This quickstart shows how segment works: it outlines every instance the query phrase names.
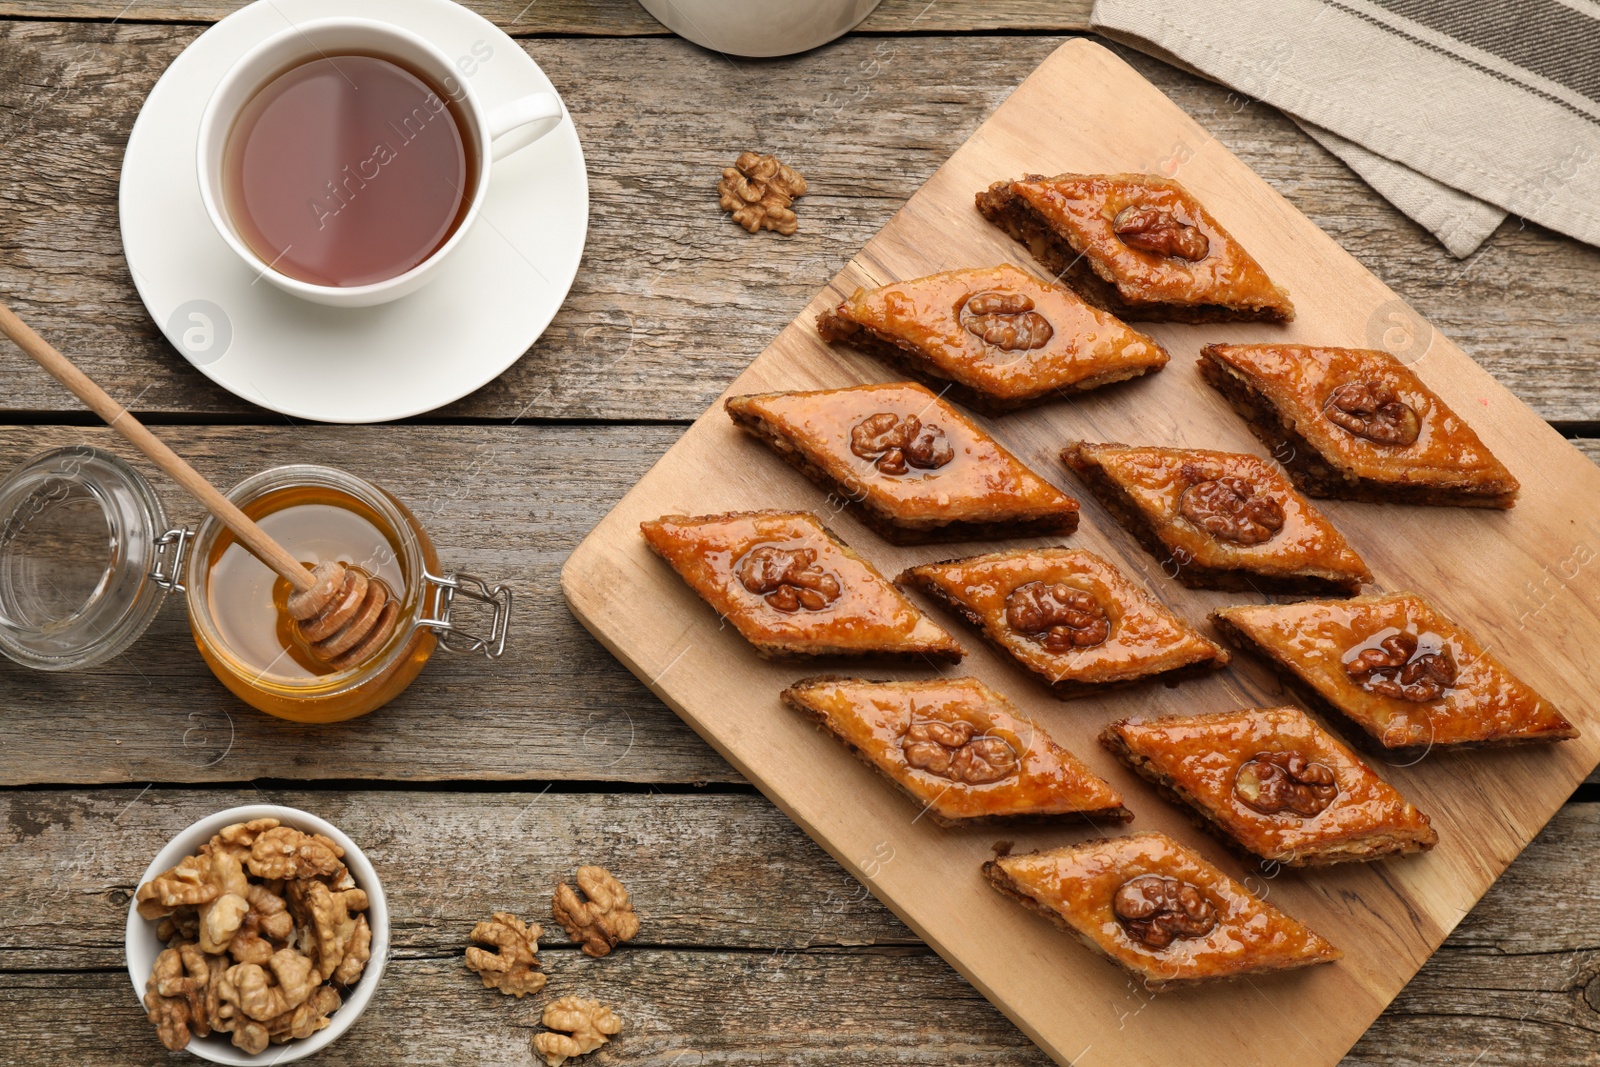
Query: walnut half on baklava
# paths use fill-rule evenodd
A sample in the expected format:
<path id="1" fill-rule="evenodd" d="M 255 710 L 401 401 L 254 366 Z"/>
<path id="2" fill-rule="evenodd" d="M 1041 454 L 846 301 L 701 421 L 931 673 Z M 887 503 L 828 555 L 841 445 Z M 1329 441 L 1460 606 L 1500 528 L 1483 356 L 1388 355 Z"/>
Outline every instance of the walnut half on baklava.
<path id="1" fill-rule="evenodd" d="M 1517 479 L 1492 455 L 1474 431 L 1406 365 L 1388 353 L 1372 350 L 1294 345 L 1211 345 L 1204 347 L 1199 363 L 1202 376 L 1230 402 L 1284 466 L 1297 487 L 1311 496 L 1410 504 L 1507 508 L 1513 507 L 1519 487 Z"/>
<path id="2" fill-rule="evenodd" d="M 999 414 L 1158 370 L 1168 362 L 1168 353 L 1156 342 L 1082 300 L 1069 289 L 1043 281 L 1014 266 L 958 270 L 861 290 L 818 318 L 817 330 L 826 342 L 852 344 L 983 414 Z"/>
<path id="3" fill-rule="evenodd" d="M 916 383 L 885 383 L 822 391 L 769 393 L 732 397 L 724 405 L 731 418 L 840 501 L 850 504 L 877 533 L 898 544 L 969 539 L 989 539 L 1073 532 L 1078 524 L 1078 503 L 1025 466 L 993 438 L 949 404 Z"/>
<path id="4" fill-rule="evenodd" d="M 1140 174 L 1084 175 L 1064 174 L 1051 178 L 1030 174 L 1017 181 L 999 181 L 975 196 L 978 210 L 991 222 L 1028 247 L 1041 264 L 1072 287 L 1089 302 L 1127 320 L 1160 320 L 1197 323 L 1227 321 L 1290 322 L 1295 314 L 1287 292 L 1273 283 L 1255 259 L 1178 182 Z"/>

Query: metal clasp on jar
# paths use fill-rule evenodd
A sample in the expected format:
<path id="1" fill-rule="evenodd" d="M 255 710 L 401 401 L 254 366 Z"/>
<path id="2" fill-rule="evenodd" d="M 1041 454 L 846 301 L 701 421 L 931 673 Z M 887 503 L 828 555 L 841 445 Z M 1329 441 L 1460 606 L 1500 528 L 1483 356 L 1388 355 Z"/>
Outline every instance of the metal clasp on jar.
<path id="1" fill-rule="evenodd" d="M 425 584 L 432 592 L 431 616 L 418 621 L 417 626 L 430 628 L 437 633 L 440 646 L 453 653 L 482 652 L 487 658 L 497 658 L 503 653 L 509 625 L 513 593 L 503 585 L 489 586 L 483 579 L 467 574 L 436 576 L 424 571 L 423 578 Z M 451 619 L 457 596 L 492 606 L 493 612 L 489 635 L 481 636 L 469 633 Z"/>
<path id="2" fill-rule="evenodd" d="M 154 541 L 156 552 L 153 564 L 148 576 L 155 585 L 170 592 L 187 592 L 182 577 L 189 546 L 194 534 L 188 527 L 168 531 Z"/>

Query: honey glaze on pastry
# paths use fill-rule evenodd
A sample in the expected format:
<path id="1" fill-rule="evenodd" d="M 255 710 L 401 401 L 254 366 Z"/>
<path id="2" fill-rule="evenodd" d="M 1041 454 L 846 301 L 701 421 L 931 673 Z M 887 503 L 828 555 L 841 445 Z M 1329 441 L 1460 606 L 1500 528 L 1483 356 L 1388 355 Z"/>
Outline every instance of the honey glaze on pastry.
<path id="1" fill-rule="evenodd" d="M 1297 707 L 1247 709 L 1194 716 L 1136 717 L 1109 724 L 1101 734 L 1101 743 L 1170 798 L 1187 808 L 1200 824 L 1238 850 L 1267 861 L 1297 867 L 1366 860 L 1431 848 L 1438 841 L 1428 819 L 1354 754 Z"/>
<path id="2" fill-rule="evenodd" d="M 1332 523 L 1267 462 L 1253 455 L 1215 451 L 1078 442 L 1062 452 L 1062 459 L 1160 562 L 1167 574 L 1192 587 L 1248 589 L 1282 592 L 1354 592 L 1372 577 L 1366 565 Z"/>
<path id="3" fill-rule="evenodd" d="M 1196 853 L 1161 833 L 1140 833 L 1023 855 L 1003 856 L 984 864 L 983 873 L 998 891 L 1046 917 L 1137 978 L 1153 991 L 1330 962 L 1343 954 L 1304 925 L 1254 895 Z"/>
<path id="4" fill-rule="evenodd" d="M 1460 417 L 1406 365 L 1382 351 L 1297 345 L 1212 345 L 1204 347 L 1199 365 L 1203 377 L 1247 420 L 1253 432 L 1280 458 L 1296 486 L 1311 496 L 1426 505 L 1508 508 L 1514 505 L 1520 484 Z"/>
<path id="5" fill-rule="evenodd" d="M 838 500 L 849 504 L 875 531 L 895 543 L 1022 536 L 1075 530 L 1079 507 L 1073 499 L 1022 464 L 996 440 L 947 402 L 916 383 L 885 383 L 822 391 L 763 393 L 729 398 L 725 406 L 731 418 Z"/>
<path id="6" fill-rule="evenodd" d="M 1026 175 L 1021 180 L 997 182 L 976 196 L 977 209 L 991 222 L 1029 248 L 1037 260 L 1089 302 L 1123 318 L 1199 322 L 1240 320 L 1289 321 L 1295 316 L 1289 297 L 1229 233 L 1176 181 L 1140 174 L 1086 175 L 1064 174 L 1053 177 Z"/>
<path id="7" fill-rule="evenodd" d="M 982 413 L 997 414 L 1158 370 L 1169 360 L 1160 344 L 1085 302 L 1068 289 L 1048 283 L 1013 265 L 958 270 L 862 290 L 818 318 L 817 329 L 825 341 L 859 347 Z"/>
<path id="8" fill-rule="evenodd" d="M 641 524 L 641 531 L 650 548 L 668 562 L 684 581 L 734 627 L 764 656 L 868 655 L 907 656 L 951 663 L 962 658 L 962 647 L 914 606 L 868 562 L 835 537 L 814 515 L 802 512 L 760 511 L 695 517 L 671 515 Z"/>
<path id="9" fill-rule="evenodd" d="M 1149 679 L 1172 681 L 1224 666 L 1230 659 L 1228 652 L 1196 631 L 1094 552 L 1059 548 L 1020 549 L 922 565 L 903 572 L 896 581 L 932 597 L 979 631 L 986 640 L 1047 683 L 1056 697 L 1069 699 Z"/>
<path id="10" fill-rule="evenodd" d="M 892 781 L 942 826 L 987 819 L 1071 815 L 1120 821 L 1132 818 L 1115 790 L 1001 696 L 972 677 L 908 682 L 874 682 L 858 679 L 825 677 L 800 681 L 782 693 L 784 703 L 812 717 L 867 764 Z"/>
<path id="11" fill-rule="evenodd" d="M 1431 747 L 1500 745 L 1576 738 L 1577 730 L 1553 707 L 1468 634 L 1411 592 L 1337 601 L 1310 601 L 1294 604 L 1238 606 L 1220 610 L 1211 616 L 1227 637 L 1267 658 L 1286 678 L 1307 690 L 1323 711 L 1357 731 L 1357 736 L 1384 750 L 1424 751 Z"/>

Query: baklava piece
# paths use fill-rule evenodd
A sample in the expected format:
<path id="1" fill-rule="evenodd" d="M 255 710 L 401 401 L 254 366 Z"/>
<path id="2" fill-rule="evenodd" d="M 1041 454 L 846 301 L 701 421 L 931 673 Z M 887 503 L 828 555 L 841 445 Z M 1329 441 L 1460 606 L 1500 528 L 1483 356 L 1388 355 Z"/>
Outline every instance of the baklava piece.
<path id="1" fill-rule="evenodd" d="M 1133 718 L 1110 724 L 1101 735 L 1102 743 L 1167 797 L 1187 807 L 1201 825 L 1244 853 L 1290 867 L 1319 866 L 1348 861 L 1362 861 L 1432 848 L 1438 839 L 1427 818 L 1298 707 L 1280 707 L 1223 712 L 1189 717 Z"/>
<path id="2" fill-rule="evenodd" d="M 817 330 L 828 343 L 849 342 L 980 412 L 993 415 L 1138 376 L 1166 365 L 1169 355 L 1158 343 L 1082 300 L 1066 288 L 1045 282 L 1013 265 L 990 268 L 958 270 L 872 289 L 858 289 L 850 298 L 817 319 Z"/>
<path id="3" fill-rule="evenodd" d="M 1354 729 L 1353 737 L 1370 741 L 1370 748 L 1410 756 L 1435 748 L 1497 746 L 1575 738 L 1578 732 L 1559 712 L 1462 630 L 1415 594 L 1405 592 L 1345 600 L 1231 607 L 1213 613 L 1211 618 L 1230 640 L 1265 657 L 1287 680 L 1303 690 L 1314 708 Z"/>
<path id="4" fill-rule="evenodd" d="M 868 562 L 843 543 L 812 514 L 802 512 L 758 511 L 694 517 L 672 515 L 641 523 L 641 531 L 650 548 L 667 561 L 685 582 L 746 638 L 765 659 L 805 656 L 888 656 L 920 661 L 957 662 L 965 652 L 950 635 L 925 616 Z"/>
<path id="5" fill-rule="evenodd" d="M 1280 456 L 1294 484 L 1310 496 L 1409 504 L 1512 508 L 1520 484 L 1463 421 L 1403 363 L 1382 351 L 1290 345 L 1212 345 L 1204 347 L 1199 365 L 1204 378 L 1229 400 L 1275 457 Z"/>
<path id="6" fill-rule="evenodd" d="M 1270 464 L 1251 454 L 1079 442 L 1062 451 L 1062 459 L 1162 565 L 1164 572 L 1190 587 L 1253 590 L 1265 593 L 1353 594 L 1372 577 L 1365 563 L 1330 522 Z"/>
<path id="7" fill-rule="evenodd" d="M 977 208 L 988 220 L 1026 246 L 1043 266 L 1077 290 L 1087 301 L 1124 319 L 1190 322 L 1253 321 L 1288 322 L 1295 314 L 1287 293 L 1271 281 L 1262 268 L 1178 182 L 1140 174 L 1094 175 L 1065 174 L 1050 178 L 1029 174 L 1019 181 L 1000 181 L 976 196 Z"/>
<path id="8" fill-rule="evenodd" d="M 1043 915 L 1155 991 L 1336 961 L 1343 953 L 1307 927 L 1263 901 L 1198 855 L 1162 833 L 1146 832 L 1024 855 L 1002 856 L 984 864 L 983 873 L 998 891 Z"/>
<path id="9" fill-rule="evenodd" d="M 892 781 L 941 826 L 964 825 L 984 820 L 1067 815 L 1121 821 L 1133 818 L 1114 789 L 1001 696 L 972 677 L 927 681 L 876 682 L 841 678 L 806 679 L 783 691 L 782 700 L 810 716 L 867 764 Z"/>
<path id="10" fill-rule="evenodd" d="M 892 383 L 816 392 L 784 392 L 732 397 L 724 405 L 731 418 L 838 500 L 848 502 L 876 532 L 896 544 L 973 539 L 993 539 L 1072 532 L 1078 523 L 1078 503 L 1023 465 L 996 440 L 926 388 L 913 383 Z"/>
<path id="11" fill-rule="evenodd" d="M 1118 571 L 1114 565 L 1089 551 L 1060 548 L 1021 549 L 914 567 L 899 575 L 898 583 L 918 589 L 958 614 L 994 646 L 1043 679 L 1058 698 L 1070 699 L 1147 680 L 1174 681 L 1227 665 L 1231 654 L 1203 636 Z"/>

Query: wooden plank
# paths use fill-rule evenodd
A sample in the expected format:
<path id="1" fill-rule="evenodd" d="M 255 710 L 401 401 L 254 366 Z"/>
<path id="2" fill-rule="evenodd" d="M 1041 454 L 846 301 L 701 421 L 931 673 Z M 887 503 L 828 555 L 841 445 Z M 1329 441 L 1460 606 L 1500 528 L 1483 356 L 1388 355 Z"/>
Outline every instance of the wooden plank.
<path id="1" fill-rule="evenodd" d="M 1044 1067 L 1051 1061 L 933 953 L 911 949 L 792 953 L 642 949 L 619 953 L 596 965 L 569 953 L 544 953 L 553 972 L 549 994 L 573 992 L 612 1004 L 626 1022 L 614 1044 L 585 1061 L 596 1067 L 743 1067 L 764 1062 L 807 1067 Z M 1342 1061 L 1340 1067 L 1436 1067 L 1440 1064 L 1492 1064 L 1496 1067 L 1589 1067 L 1600 1023 L 1580 981 L 1564 980 L 1554 988 L 1486 988 L 1458 983 L 1473 976 L 1453 968 L 1459 954 L 1446 949 L 1434 958 L 1438 988 L 1405 992 Z M 330 1067 L 445 1067 L 462 1062 L 491 1067 L 528 1067 L 542 1001 L 523 1005 L 482 988 L 456 959 L 396 959 L 390 961 L 377 995 L 359 1024 L 315 1060 Z M 0 974 L 0 1007 L 7 1012 L 8 1061 L 38 1067 L 76 1067 L 84 1063 L 171 1065 L 134 999 L 125 970 L 75 973 Z M 1140 1025 L 1130 1003 L 1129 1028 Z"/>
<path id="2" fill-rule="evenodd" d="M 228 788 L 213 790 L 126 787 L 89 791 L 0 791 L 0 871 L 15 889 L 0 899 L 0 970 L 107 969 L 121 964 L 127 904 L 137 878 L 168 839 L 196 820 L 230 806 L 275 802 L 309 810 L 347 831 L 372 861 L 390 898 L 393 952 L 407 958 L 459 954 L 472 923 L 495 910 L 511 910 L 546 927 L 545 945 L 571 945 L 549 913 L 553 886 L 583 863 L 603 864 L 624 879 L 646 924 L 637 944 L 672 947 L 707 946 L 751 951 L 919 943 L 913 935 L 762 797 L 745 794 L 542 792 L 538 787 L 511 793 Z M 442 880 L 438 873 L 458 867 L 464 856 L 472 856 L 473 877 Z"/>
<path id="3" fill-rule="evenodd" d="M 545 992 L 522 1003 L 485 988 L 457 959 L 391 960 L 375 997 L 358 1024 L 314 1060 L 321 1067 L 354 1067 L 358 1065 L 523 1067 L 544 1063 L 529 1048 L 547 996 L 575 993 L 611 1004 L 624 1020 L 624 1031 L 610 1046 L 577 1063 L 590 1067 L 708 1067 L 716 1065 L 782 1064 L 808 1067 L 960 1064 L 1035 1067 L 1049 1062 L 931 952 L 914 950 L 784 954 L 639 949 L 619 952 L 597 963 L 569 953 L 541 953 L 553 975 Z M 7 1012 L 7 1062 L 43 1067 L 98 1063 L 169 1065 L 175 1061 L 157 1041 L 123 973 L 0 974 L 0 1004 Z"/>
<path id="4" fill-rule="evenodd" d="M 1438 825 L 1441 845 L 1419 861 L 1330 872 L 1270 889 L 1274 898 L 1346 951 L 1342 963 L 1240 991 L 1196 990 L 1152 1001 L 1119 1052 L 1120 1063 L 1165 1063 L 1179 1040 L 1197 1063 L 1331 1063 L 1353 1043 L 1600 758 L 1600 692 L 1585 665 L 1600 630 L 1600 577 L 1579 565 L 1536 602 L 1508 604 L 1504 590 L 1530 588 L 1600 534 L 1600 472 L 1438 333 L 1417 369 L 1525 482 L 1519 507 L 1503 515 L 1330 503 L 1325 509 L 1366 556 L 1383 588 L 1416 588 L 1488 642 L 1586 732 L 1577 742 L 1474 759 L 1441 757 L 1385 771 Z M 869 772 L 778 705 L 776 694 L 797 668 L 758 661 L 641 542 L 636 524 L 664 513 L 820 505 L 822 495 L 737 431 L 714 406 L 576 550 L 562 573 L 573 611 L 635 672 L 832 853 L 1056 1059 L 1069 1063 L 1084 1045 L 1113 1041 L 1113 1009 L 1128 990 L 1082 950 L 1040 948 L 1038 920 L 993 895 L 976 875 L 993 835 L 942 832 L 878 789 Z M 1145 170 L 1180 152 L 1184 182 L 1295 297 L 1298 317 L 1289 327 L 1151 327 L 1179 358 L 1174 367 L 1132 386 L 1006 418 L 996 429 L 1013 451 L 1051 474 L 1060 443 L 1077 437 L 1256 450 L 1256 442 L 1223 400 L 1201 385 L 1189 355 L 1206 339 L 1268 339 L 1364 344 L 1373 318 L 1398 298 L 1135 72 L 1092 42 L 1063 45 L 955 155 L 732 387 L 734 393 L 836 386 L 891 377 L 883 367 L 856 352 L 831 349 L 816 337 L 810 316 L 854 289 L 1017 251 L 971 209 L 971 196 L 998 174 Z M 1090 714 L 1071 713 L 1017 680 L 1010 664 L 980 648 L 961 667 L 999 687 L 1136 798 L 1143 788 L 1093 744 L 1101 722 L 1122 712 L 1219 710 L 1282 696 L 1253 663 L 1179 690 L 1136 689 L 1095 701 Z M 1149 581 L 1187 618 L 1246 596 L 1177 590 L 1098 506 L 1089 506 L 1075 543 L 1109 555 Z M 885 548 L 846 514 L 829 512 L 830 522 L 891 575 L 928 553 Z M 1142 828 L 1165 829 L 1218 854 L 1173 811 L 1135 802 Z M 1017 842 L 1022 849 L 1060 843 L 1061 831 L 1028 831 Z"/>
<path id="5" fill-rule="evenodd" d="M 1092 0 L 902 0 L 884 0 L 857 29 L 862 33 L 1026 31 L 1041 33 L 1087 30 Z M 517 0 L 471 0 L 465 5 L 514 36 L 541 35 L 615 36 L 665 35 L 669 32 L 634 0 L 537 0 L 531 4 Z M 242 7 L 247 0 L 139 0 L 127 5 L 111 0 L 6 0 L 0 4 L 0 17 L 112 20 L 135 22 L 212 22 Z"/>
<path id="6" fill-rule="evenodd" d="M 783 1063 L 869 1065 L 892 1063 L 1043 1065 L 1047 1058 L 772 807 L 756 796 L 627 796 L 293 791 L 270 798 L 326 815 L 364 844 L 385 881 L 394 920 L 394 951 L 377 999 L 360 1025 L 323 1057 L 330 1063 L 415 1065 L 469 1062 L 523 1065 L 540 1000 L 520 1004 L 484 990 L 458 961 L 471 923 L 495 907 L 515 907 L 550 930 L 543 949 L 552 995 L 573 991 L 612 1002 L 630 1023 L 622 1041 L 594 1061 L 653 1065 Z M 94 1062 L 168 1063 L 137 1008 L 121 961 L 122 925 L 134 879 L 172 831 L 213 810 L 260 799 L 254 791 L 104 790 L 93 793 L 31 792 L 0 794 L 0 875 L 12 889 L 0 905 L 0 1012 L 7 1018 L 5 1061 L 47 1067 Z M 1600 843 L 1600 804 L 1572 804 L 1559 813 L 1344 1061 L 1346 1067 L 1482 1062 L 1504 1067 L 1576 1067 L 1590 1063 L 1599 1020 L 1587 987 L 1597 964 L 1600 911 L 1589 906 L 1593 852 Z M 549 920 L 546 890 L 552 879 L 583 859 L 607 863 L 625 878 L 644 918 L 642 937 L 603 962 L 578 956 Z M 464 852 L 477 857 L 470 879 L 440 880 Z M 1559 915 L 1559 922 L 1529 924 L 1529 913 Z"/>
<path id="7" fill-rule="evenodd" d="M 288 778 L 623 780 L 639 782 L 735 782 L 744 780 L 584 632 L 555 593 L 565 555 L 682 432 L 671 426 L 524 426 L 507 427 L 158 427 L 158 432 L 219 484 L 230 485 L 266 466 L 292 462 L 329 462 L 388 486 L 422 513 L 444 559 L 485 575 L 512 580 L 518 592 L 518 634 L 500 665 L 441 655 L 402 699 L 368 719 L 318 729 L 288 724 L 253 712 L 221 688 L 194 653 L 181 603 L 169 603 L 132 653 L 69 680 L 30 672 L 0 657 L 0 783 L 190 782 Z M 100 428 L 0 427 L 0 472 L 47 448 L 87 441 L 132 459 L 119 438 Z M 195 523 L 199 510 L 139 458 L 178 523 Z M 1600 440 L 1580 442 L 1600 461 Z"/>
<path id="8" fill-rule="evenodd" d="M 526 357 L 499 379 L 439 414 L 475 418 L 693 418 L 775 334 L 1059 41 L 1036 37 L 855 38 L 796 59 L 734 66 L 674 39 L 525 41 L 565 96 L 584 141 L 591 177 L 592 225 L 587 261 L 563 310 Z M 46 22 L 0 24 L 0 195 L 9 223 L 0 237 L 0 297 L 138 411 L 223 413 L 246 421 L 262 414 L 209 383 L 162 340 L 133 291 L 121 255 L 115 204 L 120 155 L 140 103 L 161 70 L 199 31 L 198 27 Z M 1470 262 L 1459 263 L 1276 112 L 1142 56 L 1130 61 L 1434 324 L 1548 419 L 1600 422 L 1600 392 L 1592 388 L 1600 344 L 1600 250 L 1509 222 Z M 741 149 L 773 149 L 807 173 L 814 191 L 801 202 L 802 230 L 793 238 L 751 237 L 719 216 L 712 191 L 716 176 Z M 0 348 L 5 410 L 66 411 L 62 392 L 6 344 Z"/>
<path id="9" fill-rule="evenodd" d="M 266 777 L 428 779 L 574 779 L 682 782 L 739 780 L 736 774 L 581 630 L 557 593 L 557 573 L 569 550 L 681 431 L 675 427 L 161 427 L 157 432 L 208 476 L 225 487 L 265 467 L 294 462 L 328 462 L 386 486 L 415 510 L 448 566 L 511 584 L 517 598 L 515 630 L 501 661 L 437 653 L 419 680 L 393 704 L 363 719 L 325 726 L 304 726 L 273 719 L 242 704 L 215 681 L 193 647 L 181 598 L 171 597 L 152 627 L 128 653 L 100 667 L 70 676 L 40 674 L 0 657 L 0 784 L 250 780 Z M 129 450 L 110 430 L 60 427 L 0 427 L 0 471 L 47 448 L 87 441 L 127 457 Z M 195 524 L 199 509 L 140 460 L 177 522 Z"/>
<path id="10" fill-rule="evenodd" d="M 597 965 L 549 952 L 551 968 L 594 967 L 580 980 L 551 979 L 550 994 L 570 991 L 611 1002 L 626 1021 L 625 1032 L 591 1063 L 640 1067 L 738 1067 L 763 1061 L 814 1067 L 880 1067 L 884 1065 L 1042 1067 L 1050 1061 L 938 958 L 925 950 L 772 953 L 636 950 Z M 1580 980 L 1565 980 L 1553 988 L 1487 988 L 1456 983 L 1473 976 L 1454 967 L 1461 954 L 1445 949 L 1434 958 L 1438 988 L 1420 989 L 1426 970 L 1342 1061 L 1341 1067 L 1436 1067 L 1440 1064 L 1493 1064 L 1497 1067 L 1589 1067 L 1600 1022 Z M 482 988 L 457 960 L 394 959 L 363 1021 L 316 1061 L 328 1065 L 446 1066 L 466 1062 L 492 1067 L 527 1067 L 539 1004 L 519 1005 Z M 84 1062 L 165 1065 L 173 1062 L 155 1040 L 135 1002 L 124 971 L 0 975 L 0 1005 L 8 1012 L 8 1036 L 18 1062 L 40 1067 L 73 1067 Z"/>

